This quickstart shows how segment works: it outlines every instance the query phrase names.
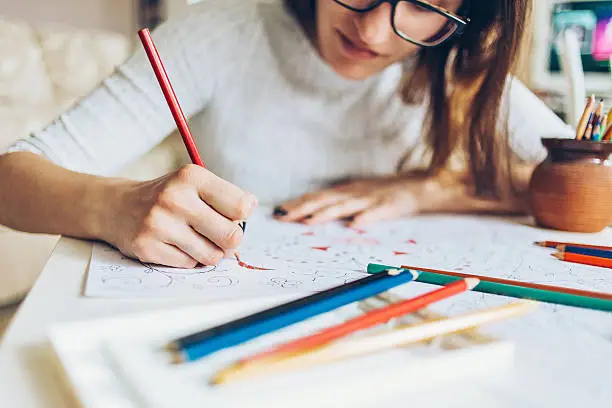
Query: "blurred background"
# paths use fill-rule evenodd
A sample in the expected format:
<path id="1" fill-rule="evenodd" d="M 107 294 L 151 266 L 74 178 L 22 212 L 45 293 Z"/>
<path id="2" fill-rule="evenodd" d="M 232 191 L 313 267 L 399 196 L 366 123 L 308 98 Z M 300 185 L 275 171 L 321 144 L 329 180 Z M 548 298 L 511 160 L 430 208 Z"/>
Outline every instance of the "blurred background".
<path id="1" fill-rule="evenodd" d="M 0 0 L 0 151 L 18 139 L 50 122 L 54 117 L 92 89 L 119 64 L 126 59 L 137 42 L 136 31 L 142 27 L 153 28 L 162 21 L 186 10 L 190 1 L 184 0 Z M 522 55 L 515 74 L 561 117 L 572 125 L 582 111 L 585 95 L 593 93 L 608 101 L 612 100 L 612 83 L 610 71 L 610 57 L 612 53 L 612 0 L 590 1 L 533 0 L 534 11 Z M 0 333 L 33 283 L 57 241 L 57 237 L 17 233 L 0 226 Z M 178 136 L 172 134 L 164 143 L 124 171 L 125 176 L 142 179 L 156 176 L 187 161 Z"/>

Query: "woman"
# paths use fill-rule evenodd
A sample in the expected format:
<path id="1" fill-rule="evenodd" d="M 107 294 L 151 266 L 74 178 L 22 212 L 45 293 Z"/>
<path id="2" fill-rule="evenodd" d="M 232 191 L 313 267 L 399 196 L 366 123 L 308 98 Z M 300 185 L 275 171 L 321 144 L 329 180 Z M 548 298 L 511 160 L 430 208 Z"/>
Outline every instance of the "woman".
<path id="1" fill-rule="evenodd" d="M 153 35 L 210 171 L 189 165 L 158 179 L 142 182 L 109 177 L 121 166 L 146 152 L 173 130 L 174 125 L 146 57 L 140 50 L 89 96 L 42 131 L 16 143 L 0 160 L 0 223 L 25 231 L 51 233 L 105 240 L 127 254 L 143 261 L 181 267 L 218 263 L 225 250 L 238 246 L 243 233 L 238 222 L 247 218 L 258 202 L 279 204 L 274 213 L 280 220 L 316 223 L 345 218 L 355 226 L 426 211 L 451 212 L 523 212 L 521 195 L 530 171 L 519 174 L 518 160 L 532 163 L 542 156 L 538 138 L 548 132 L 560 135 L 567 131 L 561 121 L 509 74 L 524 32 L 529 0 L 434 0 L 430 1 L 302 0 L 286 1 L 207 0 L 193 7 L 187 16 L 162 25 Z M 452 172 L 452 163 L 458 162 L 466 171 Z"/>

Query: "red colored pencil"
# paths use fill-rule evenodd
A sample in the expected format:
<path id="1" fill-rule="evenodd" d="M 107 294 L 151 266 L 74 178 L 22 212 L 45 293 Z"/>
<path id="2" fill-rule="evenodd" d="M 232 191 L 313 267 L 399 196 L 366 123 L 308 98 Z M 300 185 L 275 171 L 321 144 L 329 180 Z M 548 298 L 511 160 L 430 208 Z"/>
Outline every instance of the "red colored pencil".
<path id="1" fill-rule="evenodd" d="M 560 252 L 552 255 L 557 258 L 564 261 L 575 263 L 608 268 L 612 268 L 612 259 L 573 253 L 567 252 Z"/>
<path id="2" fill-rule="evenodd" d="M 157 78 L 162 91 L 167 102 L 192 162 L 192 163 L 205 168 L 206 167 L 200 155 L 188 125 L 187 120 L 181 108 L 159 54 L 156 48 L 149 30 L 145 28 L 138 31 L 139 37 Z"/>
<path id="3" fill-rule="evenodd" d="M 612 300 L 612 294 L 607 293 L 576 289 L 549 285 L 532 283 L 514 280 L 510 280 L 506 279 L 456 272 L 431 269 L 414 266 L 401 265 L 401 269 L 408 269 L 416 271 L 432 272 L 438 274 L 458 277 L 463 278 L 474 277 L 479 279 L 484 282 L 490 282 L 507 285 L 536 289 L 552 292 L 563 293 L 581 296 L 603 299 Z"/>
<path id="4" fill-rule="evenodd" d="M 407 300 L 374 310 L 335 326 L 330 327 L 308 336 L 282 344 L 272 349 L 247 358 L 239 362 L 239 364 L 246 364 L 254 361 L 293 353 L 318 347 L 358 331 L 388 322 L 392 319 L 414 312 L 429 305 L 465 291 L 473 289 L 480 281 L 475 278 L 467 278 L 447 285 L 441 288 Z"/>
<path id="5" fill-rule="evenodd" d="M 608 246 L 588 245 L 587 244 L 571 243 L 552 241 L 542 241 L 540 242 L 536 242 L 536 246 L 537 245 L 544 247 L 552 248 L 556 248 L 561 245 L 564 245 L 574 247 L 586 248 L 595 249 L 612 250 L 612 247 Z"/>

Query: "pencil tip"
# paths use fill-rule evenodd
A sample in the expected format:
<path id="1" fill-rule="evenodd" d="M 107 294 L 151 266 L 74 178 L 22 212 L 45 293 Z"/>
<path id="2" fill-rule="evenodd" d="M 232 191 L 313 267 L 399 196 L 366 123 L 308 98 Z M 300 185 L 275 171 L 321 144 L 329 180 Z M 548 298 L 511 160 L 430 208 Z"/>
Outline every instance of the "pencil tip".
<path id="1" fill-rule="evenodd" d="M 386 271 L 389 276 L 397 276 L 401 274 L 402 272 L 402 270 L 398 269 L 390 269 Z"/>
<path id="2" fill-rule="evenodd" d="M 177 343 L 175 342 L 170 342 L 163 348 L 167 351 L 177 351 L 180 349 Z"/>
<path id="3" fill-rule="evenodd" d="M 560 260 L 563 260 L 564 256 L 564 254 L 562 253 L 555 253 L 550 255 Z"/>
<path id="4" fill-rule="evenodd" d="M 535 245 L 542 246 L 546 246 L 546 242 L 544 241 L 537 241 L 536 240 Z"/>
<path id="5" fill-rule="evenodd" d="M 170 358 L 171 364 L 177 365 L 182 363 L 185 362 L 185 357 L 181 351 L 176 350 L 172 350 L 171 352 L 170 350 Z"/>
<path id="6" fill-rule="evenodd" d="M 472 278 L 466 278 L 465 280 L 468 290 L 472 290 L 473 289 L 480 283 L 480 279 L 471 277 Z"/>

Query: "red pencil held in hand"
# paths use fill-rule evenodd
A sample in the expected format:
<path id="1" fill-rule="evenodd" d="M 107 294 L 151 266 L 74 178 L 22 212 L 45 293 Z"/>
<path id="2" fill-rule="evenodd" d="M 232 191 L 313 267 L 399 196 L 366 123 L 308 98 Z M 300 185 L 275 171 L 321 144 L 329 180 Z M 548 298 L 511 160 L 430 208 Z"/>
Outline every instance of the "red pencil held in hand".
<path id="1" fill-rule="evenodd" d="M 205 168 L 206 167 L 200 155 L 188 125 L 187 120 L 181 108 L 168 76 L 152 38 L 149 29 L 140 29 L 138 33 L 145 51 L 151 64 L 157 78 L 162 91 L 167 102 L 192 162 L 192 163 Z"/>

